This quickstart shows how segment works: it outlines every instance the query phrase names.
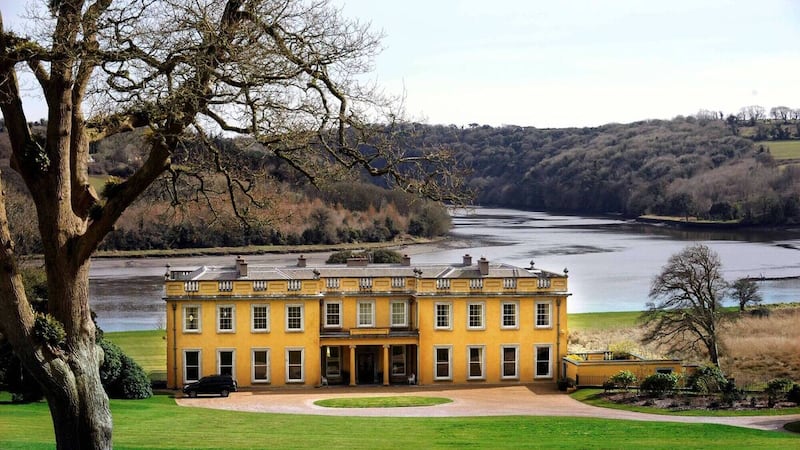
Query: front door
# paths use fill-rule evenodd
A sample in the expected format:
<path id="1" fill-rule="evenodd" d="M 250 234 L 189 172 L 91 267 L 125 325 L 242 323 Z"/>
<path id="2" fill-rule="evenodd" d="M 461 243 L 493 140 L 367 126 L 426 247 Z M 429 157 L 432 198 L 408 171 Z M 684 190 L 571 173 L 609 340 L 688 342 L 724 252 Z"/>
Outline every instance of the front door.
<path id="1" fill-rule="evenodd" d="M 376 373 L 375 369 L 376 365 L 376 353 L 374 349 L 370 348 L 359 348 L 356 356 L 357 368 L 357 384 L 374 384 L 376 381 Z"/>

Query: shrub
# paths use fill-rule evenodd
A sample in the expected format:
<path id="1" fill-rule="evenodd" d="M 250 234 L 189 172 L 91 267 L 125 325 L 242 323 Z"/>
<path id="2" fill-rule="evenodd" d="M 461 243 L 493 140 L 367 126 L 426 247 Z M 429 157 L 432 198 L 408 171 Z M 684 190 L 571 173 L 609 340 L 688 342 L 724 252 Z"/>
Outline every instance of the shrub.
<path id="1" fill-rule="evenodd" d="M 687 387 L 690 389 L 699 393 L 714 393 L 722 391 L 727 386 L 727 380 L 719 367 L 711 365 L 712 366 L 701 366 L 687 378 Z"/>
<path id="2" fill-rule="evenodd" d="M 108 391 L 108 386 L 116 381 L 120 377 L 122 370 L 122 359 L 123 352 L 116 344 L 106 339 L 100 339 L 97 344 L 103 349 L 104 355 L 103 362 L 100 367 L 100 372 L 101 382 Z"/>
<path id="3" fill-rule="evenodd" d="M 768 381 L 765 391 L 768 395 L 769 406 L 772 407 L 779 400 L 787 394 L 794 384 L 791 380 L 784 378 L 776 378 Z"/>
<path id="4" fill-rule="evenodd" d="M 345 250 L 341 251 L 333 252 L 326 261 L 326 264 L 342 264 L 346 263 L 347 259 L 353 256 L 353 252 L 349 250 Z"/>
<path id="5" fill-rule="evenodd" d="M 110 398 L 139 399 L 148 398 L 152 396 L 152 391 L 149 379 L 143 369 L 132 359 L 123 353 L 120 358 L 121 362 L 121 375 L 109 385 L 106 389 Z"/>
<path id="6" fill-rule="evenodd" d="M 631 372 L 627 370 L 621 370 L 609 379 L 610 382 L 626 391 L 627 391 L 630 386 L 635 384 L 638 380 L 636 376 Z"/>
<path id="7" fill-rule="evenodd" d="M 65 343 L 66 333 L 60 321 L 48 314 L 37 313 L 34 322 L 34 334 L 44 343 L 45 343 L 54 349 L 60 347 Z"/>
<path id="8" fill-rule="evenodd" d="M 382 249 L 378 249 L 371 252 L 370 260 L 374 263 L 402 263 L 403 256 L 398 252 L 392 250 Z"/>
<path id="9" fill-rule="evenodd" d="M 649 376 L 643 380 L 640 386 L 641 391 L 648 395 L 661 397 L 675 390 L 678 383 L 678 378 L 675 374 L 657 373 Z"/>
<path id="10" fill-rule="evenodd" d="M 794 384 L 792 388 L 788 391 L 787 396 L 787 400 L 796 404 L 800 405 L 800 384 Z"/>

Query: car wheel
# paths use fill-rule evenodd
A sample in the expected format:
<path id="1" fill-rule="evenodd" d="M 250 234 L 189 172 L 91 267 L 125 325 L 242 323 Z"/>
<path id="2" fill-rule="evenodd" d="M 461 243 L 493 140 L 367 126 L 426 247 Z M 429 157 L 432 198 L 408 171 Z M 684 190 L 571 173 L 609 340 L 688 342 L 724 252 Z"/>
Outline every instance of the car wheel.
<path id="1" fill-rule="evenodd" d="M 190 391 L 188 394 L 190 398 L 196 398 L 197 396 L 197 392 L 195 391 Z"/>
<path id="2" fill-rule="evenodd" d="M 229 395 L 229 391 L 227 390 L 222 390 L 220 394 L 221 394 L 222 397 L 228 397 Z"/>

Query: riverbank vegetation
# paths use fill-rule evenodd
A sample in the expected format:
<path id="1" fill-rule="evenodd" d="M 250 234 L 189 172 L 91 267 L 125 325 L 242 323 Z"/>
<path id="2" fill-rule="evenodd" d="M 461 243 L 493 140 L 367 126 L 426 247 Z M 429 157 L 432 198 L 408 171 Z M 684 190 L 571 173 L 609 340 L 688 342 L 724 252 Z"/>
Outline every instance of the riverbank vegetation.
<path id="1" fill-rule="evenodd" d="M 118 449 L 161 448 L 252 448 L 266 442 L 270 448 L 325 448 L 329 449 L 374 448 L 448 448 L 461 447 L 484 448 L 591 448 L 599 446 L 613 448 L 633 447 L 650 448 L 791 448 L 797 445 L 797 437 L 789 434 L 710 424 L 695 424 L 564 417 L 525 417 L 515 416 L 495 417 L 409 418 L 308 416 L 240 412 L 212 409 L 179 407 L 171 397 L 158 395 L 146 400 L 110 401 L 115 420 L 114 447 Z M 0 395 L 0 447 L 7 449 L 45 449 L 54 447 L 52 426 L 46 403 L 11 405 Z M 212 424 L 213 432 L 197 424 Z"/>

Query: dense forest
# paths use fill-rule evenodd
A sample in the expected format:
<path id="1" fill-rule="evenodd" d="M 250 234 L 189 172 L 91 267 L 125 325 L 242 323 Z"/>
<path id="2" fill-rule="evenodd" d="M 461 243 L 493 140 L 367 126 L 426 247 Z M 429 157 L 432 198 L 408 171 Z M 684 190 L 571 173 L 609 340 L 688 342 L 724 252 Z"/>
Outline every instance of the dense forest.
<path id="1" fill-rule="evenodd" d="M 772 118 L 744 109 L 737 117 L 704 112 L 694 116 L 583 128 L 544 129 L 515 126 L 490 127 L 473 124 L 465 127 L 408 123 L 404 138 L 410 147 L 439 146 L 451 148 L 471 174 L 469 183 L 478 205 L 586 214 L 619 214 L 630 217 L 648 214 L 741 222 L 746 225 L 800 224 L 800 116 L 773 114 Z M 226 165 L 244 165 L 266 176 L 251 191 L 260 201 L 249 205 L 245 222 L 229 211 L 224 179 L 212 175 L 202 179 L 185 176 L 181 185 L 168 178 L 153 187 L 121 218 L 117 228 L 103 241 L 102 250 L 157 249 L 281 244 L 323 244 L 388 241 L 404 235 L 431 237 L 447 233 L 451 223 L 444 207 L 381 187 L 379 182 L 368 177 L 311 184 L 284 162 L 234 140 L 221 139 L 215 145 L 225 148 Z M 115 182 L 130 175 L 142 161 L 142 133 L 129 133 L 94 144 L 89 169 L 101 193 L 113 190 Z M 18 250 L 27 253 L 39 251 L 33 205 L 13 171 L 8 169 L 8 143 L 0 121 L 0 163 L 8 199 L 8 211 Z M 776 159 L 769 148 L 774 141 L 797 142 L 797 157 Z M 176 166 L 199 150 L 189 145 L 172 159 Z"/>
<path id="2" fill-rule="evenodd" d="M 738 220 L 745 224 L 780 224 L 800 222 L 800 169 L 789 160 L 776 161 L 770 153 L 768 139 L 797 139 L 800 133 L 797 120 L 751 120 L 724 118 L 718 117 L 680 117 L 669 121 L 652 120 L 626 124 L 612 124 L 591 128 L 545 129 L 514 126 L 492 127 L 473 124 L 468 127 L 413 125 L 419 144 L 450 146 L 457 152 L 462 162 L 472 170 L 471 186 L 475 191 L 477 204 L 525 209 L 592 214 L 613 213 L 633 217 L 645 214 L 652 214 L 722 220 Z"/>

